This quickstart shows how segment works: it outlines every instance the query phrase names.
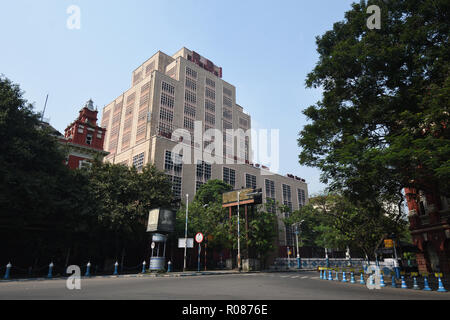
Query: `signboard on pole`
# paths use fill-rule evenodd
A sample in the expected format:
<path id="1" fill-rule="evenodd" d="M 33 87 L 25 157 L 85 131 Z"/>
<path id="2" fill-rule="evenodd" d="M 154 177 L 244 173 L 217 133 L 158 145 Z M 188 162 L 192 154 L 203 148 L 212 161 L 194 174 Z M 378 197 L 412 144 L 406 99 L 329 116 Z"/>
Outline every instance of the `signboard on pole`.
<path id="1" fill-rule="evenodd" d="M 155 232 L 170 233 L 175 231 L 175 227 L 176 215 L 174 211 L 169 209 L 160 208 L 158 209 L 154 209 L 149 212 L 149 216 L 147 228 L 147 232 L 151 232 L 151 233 Z"/>
<path id="2" fill-rule="evenodd" d="M 178 248 L 183 249 L 184 249 L 186 245 L 186 248 L 194 248 L 194 239 L 192 238 L 188 238 L 187 241 L 187 246 L 186 244 L 186 240 L 185 238 L 181 238 L 179 239 L 178 240 Z"/>
<path id="3" fill-rule="evenodd" d="M 204 238 L 203 234 L 202 233 L 198 233 L 195 238 L 196 242 L 200 244 L 201 243 L 203 242 Z"/>
<path id="4" fill-rule="evenodd" d="M 388 240 L 384 240 L 385 248 L 392 248 L 394 247 L 394 243 L 392 239 L 386 239 Z"/>

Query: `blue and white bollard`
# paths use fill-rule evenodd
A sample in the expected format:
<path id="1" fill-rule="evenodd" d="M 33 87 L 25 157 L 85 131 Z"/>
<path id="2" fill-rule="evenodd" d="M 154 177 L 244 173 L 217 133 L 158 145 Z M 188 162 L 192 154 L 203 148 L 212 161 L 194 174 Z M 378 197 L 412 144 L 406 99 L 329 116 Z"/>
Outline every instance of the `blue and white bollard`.
<path id="1" fill-rule="evenodd" d="M 361 271 L 360 280 L 360 284 L 365 285 L 365 282 L 363 273 Z"/>
<path id="2" fill-rule="evenodd" d="M 8 265 L 6 267 L 5 276 L 4 274 L 4 279 L 8 280 L 10 277 L 10 273 L 12 266 L 11 262 L 10 264 L 9 262 Z"/>
<path id="3" fill-rule="evenodd" d="M 339 281 L 339 274 L 337 269 L 335 272 L 335 279 L 333 280 L 338 281 Z"/>
<path id="4" fill-rule="evenodd" d="M 392 288 L 397 288 L 396 282 L 396 278 L 394 274 L 392 277 L 392 286 L 391 284 Z"/>
<path id="5" fill-rule="evenodd" d="M 417 278 L 415 275 L 413 279 L 414 279 L 413 289 L 416 290 L 420 290 L 419 286 L 418 285 Z"/>
<path id="6" fill-rule="evenodd" d="M 431 291 L 433 290 L 429 287 L 428 276 L 425 275 L 424 278 L 424 287 L 423 291 Z"/>
<path id="7" fill-rule="evenodd" d="M 50 278 L 48 279 L 52 278 L 52 274 L 54 265 L 52 261 L 49 266 L 49 270 L 48 273 L 47 278 Z"/>
<path id="8" fill-rule="evenodd" d="M 441 279 L 441 278 L 440 274 L 438 278 L 439 286 L 437 292 L 447 292 L 447 290 L 445 288 Z"/>
<path id="9" fill-rule="evenodd" d="M 369 278 L 370 282 L 371 285 L 374 286 L 376 285 L 375 281 L 375 277 L 374 274 L 371 274 Z"/>
<path id="10" fill-rule="evenodd" d="M 333 281 L 332 275 L 332 271 L 330 270 L 329 269 L 328 277 L 328 281 Z"/>
<path id="11" fill-rule="evenodd" d="M 402 281 L 401 288 L 404 289 L 408 289 L 407 284 L 406 286 L 405 276 L 401 276 Z"/>
<path id="12" fill-rule="evenodd" d="M 113 275 L 118 275 L 118 267 L 119 265 L 117 261 L 114 266 L 114 271 Z"/>
<path id="13" fill-rule="evenodd" d="M 350 283 L 355 284 L 356 283 L 354 275 L 354 272 L 352 272 L 351 275 L 351 279 Z"/>
<path id="14" fill-rule="evenodd" d="M 168 271 L 169 273 L 172 272 L 172 263 L 170 260 L 168 263 Z"/>
<path id="15" fill-rule="evenodd" d="M 300 269 L 302 268 L 301 262 L 301 258 L 299 257 L 297 257 L 297 268 Z"/>
<path id="16" fill-rule="evenodd" d="M 320 272 L 320 278 L 322 281 L 323 277 L 322 274 L 323 274 L 321 269 L 319 270 Z"/>
<path id="17" fill-rule="evenodd" d="M 92 263 L 88 262 L 86 270 L 85 277 L 90 277 L 90 272 L 91 264 Z"/>
<path id="18" fill-rule="evenodd" d="M 342 282 L 344 282 L 344 283 L 348 282 L 347 278 L 346 277 L 346 273 L 347 272 L 343 271 L 343 277 Z"/>
<path id="19" fill-rule="evenodd" d="M 386 288 L 386 285 L 384 281 L 384 276 L 382 271 L 380 274 L 380 287 L 384 288 L 385 286 Z"/>
<path id="20" fill-rule="evenodd" d="M 146 261 L 144 261 L 143 264 L 142 272 L 141 273 L 145 274 L 146 272 Z"/>

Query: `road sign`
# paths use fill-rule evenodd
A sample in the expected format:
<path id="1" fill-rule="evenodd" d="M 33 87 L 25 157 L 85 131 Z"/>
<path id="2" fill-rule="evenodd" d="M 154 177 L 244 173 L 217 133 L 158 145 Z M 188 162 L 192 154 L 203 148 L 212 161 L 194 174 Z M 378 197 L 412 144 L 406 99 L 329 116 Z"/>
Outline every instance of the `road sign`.
<path id="1" fill-rule="evenodd" d="M 196 242 L 200 244 L 201 243 L 203 242 L 204 237 L 202 233 L 198 233 L 195 238 Z"/>
<path id="2" fill-rule="evenodd" d="M 186 246 L 186 248 L 194 248 L 194 239 L 192 238 L 188 238 L 187 241 L 187 246 L 186 244 L 186 240 L 185 238 L 181 238 L 179 239 L 178 240 L 178 247 L 181 248 L 185 248 L 185 244 Z"/>
<path id="3" fill-rule="evenodd" d="M 392 239 L 386 239 L 388 240 L 384 240 L 385 248 L 392 248 L 394 247 L 394 243 Z"/>

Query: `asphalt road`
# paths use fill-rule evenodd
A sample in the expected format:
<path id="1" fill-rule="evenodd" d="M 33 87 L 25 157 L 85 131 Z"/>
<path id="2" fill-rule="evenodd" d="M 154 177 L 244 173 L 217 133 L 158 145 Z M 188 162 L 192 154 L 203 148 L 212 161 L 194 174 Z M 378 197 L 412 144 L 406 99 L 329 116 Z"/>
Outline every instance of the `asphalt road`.
<path id="1" fill-rule="evenodd" d="M 450 293 L 427 292 L 411 290 L 387 288 L 380 290 L 370 290 L 365 286 L 357 284 L 348 284 L 323 280 L 319 279 L 318 273 L 310 272 L 302 272 L 300 273 L 265 273 L 243 274 L 208 276 L 156 278 L 147 277 L 139 278 L 98 278 L 81 280 L 81 290 L 67 290 L 65 280 L 54 280 L 11 282 L 0 283 L 0 300 L 31 300 L 108 300 L 112 299 L 129 300 L 223 300 L 229 301 L 242 300 L 365 300 L 418 300 L 450 300 Z"/>

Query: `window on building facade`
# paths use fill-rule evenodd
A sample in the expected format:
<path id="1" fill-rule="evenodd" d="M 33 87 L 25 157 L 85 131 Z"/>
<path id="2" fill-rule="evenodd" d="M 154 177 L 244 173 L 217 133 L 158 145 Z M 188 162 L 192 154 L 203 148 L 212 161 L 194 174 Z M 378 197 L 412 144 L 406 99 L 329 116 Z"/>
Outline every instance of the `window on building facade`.
<path id="1" fill-rule="evenodd" d="M 189 78 L 186 78 L 186 79 L 185 83 L 186 87 L 195 92 L 197 91 L 197 85 L 196 81 L 193 80 Z"/>
<path id="2" fill-rule="evenodd" d="M 209 164 L 203 161 L 198 161 L 196 168 L 196 173 L 197 181 L 204 182 L 204 183 L 208 182 L 211 178 L 212 167 L 211 164 Z"/>
<path id="3" fill-rule="evenodd" d="M 135 167 L 137 171 L 141 171 L 143 169 L 144 163 L 144 159 L 145 153 L 142 153 L 133 157 L 133 167 Z"/>
<path id="4" fill-rule="evenodd" d="M 172 85 L 164 81 L 162 83 L 162 91 L 163 91 L 173 96 L 175 92 L 175 87 Z"/>
<path id="5" fill-rule="evenodd" d="M 165 173 L 169 180 L 172 184 L 172 189 L 174 197 L 177 199 L 181 198 L 182 178 L 182 155 L 174 153 L 170 151 L 166 151 L 165 156 Z"/>
<path id="6" fill-rule="evenodd" d="M 196 115 L 196 108 L 194 106 L 190 105 L 187 103 L 185 103 L 184 114 L 190 117 L 195 119 Z"/>
<path id="7" fill-rule="evenodd" d="M 185 90 L 185 101 L 189 103 L 196 104 L 197 100 L 196 98 L 196 94 L 188 90 Z"/>
<path id="8" fill-rule="evenodd" d="M 215 125 L 215 115 L 211 114 L 207 112 L 205 114 L 205 122 L 212 125 Z"/>
<path id="9" fill-rule="evenodd" d="M 89 133 L 86 137 L 86 144 L 91 145 L 92 143 L 93 136 L 90 134 Z"/>
<path id="10" fill-rule="evenodd" d="M 215 81 L 208 78 L 206 78 L 206 85 L 207 85 L 212 88 L 215 88 Z"/>
<path id="11" fill-rule="evenodd" d="M 205 109 L 212 112 L 213 113 L 215 113 L 215 103 L 213 101 L 206 99 L 205 100 Z"/>
<path id="12" fill-rule="evenodd" d="M 305 190 L 301 189 L 298 189 L 298 198 L 299 208 L 302 208 L 306 203 L 306 195 Z"/>
<path id="13" fill-rule="evenodd" d="M 205 89 L 205 96 L 210 99 L 214 101 L 215 101 L 216 95 L 215 96 L 215 91 L 207 87 Z"/>
<path id="14" fill-rule="evenodd" d="M 223 181 L 228 184 L 235 188 L 236 182 L 236 171 L 232 169 L 225 167 L 223 169 Z"/>
<path id="15" fill-rule="evenodd" d="M 257 184 L 256 183 L 256 176 L 250 174 L 246 174 L 246 188 L 256 188 Z"/>
<path id="16" fill-rule="evenodd" d="M 283 190 L 283 203 L 287 208 L 288 206 L 289 212 L 285 212 L 285 218 L 289 217 L 293 210 L 292 197 L 291 186 L 283 184 L 282 188 Z M 294 234 L 292 226 L 286 226 L 286 239 L 287 245 L 293 245 Z"/>
<path id="17" fill-rule="evenodd" d="M 194 70 L 188 67 L 186 67 L 186 76 L 190 77 L 194 79 L 197 79 L 197 72 Z"/>
<path id="18" fill-rule="evenodd" d="M 174 104 L 175 100 L 173 97 L 168 95 L 164 93 L 162 93 L 161 96 L 161 105 L 166 106 L 172 109 L 174 108 Z"/>
<path id="19" fill-rule="evenodd" d="M 223 104 L 228 107 L 231 108 L 233 107 L 233 102 L 231 98 L 224 96 L 223 99 Z"/>
<path id="20" fill-rule="evenodd" d="M 170 110 L 166 109 L 162 107 L 161 109 L 160 107 L 160 120 L 170 123 L 174 122 L 173 121 L 173 112 Z"/>
<path id="21" fill-rule="evenodd" d="M 224 94 L 230 96 L 228 97 L 232 97 L 232 90 L 224 87 L 223 90 L 223 92 Z"/>

